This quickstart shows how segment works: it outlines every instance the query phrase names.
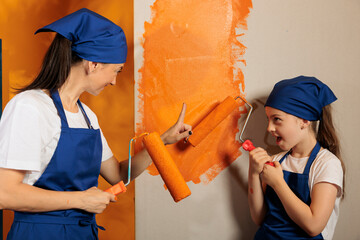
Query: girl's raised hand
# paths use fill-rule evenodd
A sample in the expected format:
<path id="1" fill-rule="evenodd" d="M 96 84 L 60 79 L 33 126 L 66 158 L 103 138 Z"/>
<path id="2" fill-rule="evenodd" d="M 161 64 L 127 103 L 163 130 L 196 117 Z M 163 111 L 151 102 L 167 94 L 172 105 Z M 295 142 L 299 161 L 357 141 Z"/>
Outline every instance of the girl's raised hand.
<path id="1" fill-rule="evenodd" d="M 260 174 L 263 170 L 264 166 L 266 162 L 272 161 L 272 159 L 265 150 L 259 147 L 249 152 L 249 174 L 253 174 L 260 175 Z"/>
<path id="2" fill-rule="evenodd" d="M 265 164 L 261 175 L 262 182 L 274 188 L 274 186 L 278 185 L 280 181 L 284 181 L 282 168 L 281 165 L 278 161 L 274 161 L 274 166 L 272 166 Z"/>
<path id="3" fill-rule="evenodd" d="M 187 104 L 183 103 L 182 109 L 177 121 L 177 122 L 164 133 L 160 136 L 165 145 L 168 144 L 172 144 L 177 142 L 182 139 L 189 137 L 191 134 L 192 126 L 189 125 L 184 123 L 185 114 L 186 110 L 186 105 Z"/>

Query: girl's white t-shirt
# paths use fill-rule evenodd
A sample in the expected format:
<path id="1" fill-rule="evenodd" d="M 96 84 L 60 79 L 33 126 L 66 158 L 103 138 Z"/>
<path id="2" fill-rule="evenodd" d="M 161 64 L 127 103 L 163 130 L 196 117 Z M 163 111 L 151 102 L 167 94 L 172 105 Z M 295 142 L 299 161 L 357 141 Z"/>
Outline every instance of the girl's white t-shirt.
<path id="1" fill-rule="evenodd" d="M 0 167 L 4 168 L 20 170 L 25 170 L 26 172 L 23 182 L 32 185 L 39 179 L 50 161 L 53 155 L 58 143 L 61 131 L 61 122 L 56 108 L 52 100 L 46 93 L 41 90 L 29 90 L 18 94 L 12 98 L 6 106 L 3 112 L 0 123 Z M 80 109 L 77 113 L 65 112 L 66 117 L 70 128 L 88 128 L 86 121 Z M 113 155 L 100 129 L 103 149 L 102 154 L 102 161 L 109 160 Z M 82 104 L 85 111 L 94 129 L 100 128 L 95 113 L 88 107 L 84 104 Z"/>
<path id="2" fill-rule="evenodd" d="M 343 171 L 340 160 L 332 153 L 326 149 L 321 149 L 317 155 L 314 161 L 311 166 L 309 174 L 309 182 L 310 196 L 314 185 L 321 182 L 325 182 L 333 184 L 337 187 L 338 191 L 337 197 L 335 203 L 335 205 L 327 224 L 322 232 L 323 238 L 327 240 L 331 240 L 333 237 L 336 225 L 339 215 L 339 207 L 343 191 L 342 192 L 343 184 Z M 281 165 L 283 170 L 296 173 L 303 173 L 308 159 L 308 157 L 302 158 L 294 158 L 289 154 L 284 160 Z M 279 161 L 287 152 L 283 152 L 273 156 L 273 161 Z"/>

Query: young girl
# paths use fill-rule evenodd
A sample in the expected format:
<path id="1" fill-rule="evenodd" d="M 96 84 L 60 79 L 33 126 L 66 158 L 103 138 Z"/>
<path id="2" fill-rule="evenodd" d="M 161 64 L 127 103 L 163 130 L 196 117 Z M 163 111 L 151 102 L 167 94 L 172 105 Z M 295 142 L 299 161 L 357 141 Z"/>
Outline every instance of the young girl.
<path id="1" fill-rule="evenodd" d="M 110 202 L 115 201 L 115 195 L 97 189 L 99 174 L 111 184 L 127 180 L 128 161 L 119 162 L 113 155 L 100 129 L 96 115 L 89 107 L 79 101 L 80 94 L 87 92 L 97 96 L 105 87 L 116 84 L 116 77 L 123 69 L 127 53 L 127 47 L 124 33 L 121 28 L 102 16 L 87 9 L 81 9 L 38 30 L 37 32 L 53 31 L 57 34 L 47 52 L 40 73 L 31 84 L 19 90 L 19 93 L 6 106 L 0 124 L 0 208 L 15 210 L 14 222 L 7 237 L 8 240 L 22 240 L 73 239 L 82 240 L 98 239 L 98 227 L 94 214 L 103 212 Z M 177 122 L 161 136 L 164 144 L 171 144 L 189 136 L 191 126 L 184 124 L 185 104 Z M 131 169 L 133 178 L 142 173 L 152 161 L 150 157 L 145 149 L 133 158 Z M 111 101 L 107 106 L 111 109 Z"/>
<path id="2" fill-rule="evenodd" d="M 255 239 L 332 239 L 338 217 L 340 200 L 343 195 L 343 184 L 344 166 L 339 153 L 339 142 L 332 121 L 330 104 L 337 99 L 330 88 L 314 77 L 299 76 L 293 79 L 284 80 L 277 83 L 268 98 L 265 107 L 268 123 L 267 131 L 275 137 L 277 145 L 284 151 L 274 156 L 270 157 L 264 149 L 256 148 L 250 152 L 250 158 L 248 182 L 249 186 L 248 197 L 252 220 L 261 227 L 255 235 Z M 274 166 L 265 163 L 273 161 Z"/>

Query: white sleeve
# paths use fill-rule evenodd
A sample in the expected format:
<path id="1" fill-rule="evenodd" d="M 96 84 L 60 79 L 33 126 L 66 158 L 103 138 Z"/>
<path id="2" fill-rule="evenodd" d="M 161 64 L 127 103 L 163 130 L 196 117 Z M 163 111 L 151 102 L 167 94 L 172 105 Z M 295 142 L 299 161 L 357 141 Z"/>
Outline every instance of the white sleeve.
<path id="1" fill-rule="evenodd" d="M 5 108 L 0 123 L 0 167 L 21 170 L 40 171 L 41 148 L 42 142 L 41 144 L 40 127 L 40 119 L 41 117 L 37 109 L 29 103 L 12 99 Z"/>
<path id="2" fill-rule="evenodd" d="M 327 151 L 324 155 L 321 155 L 318 160 L 319 161 L 314 162 L 313 166 L 309 174 L 312 182 L 311 187 L 318 183 L 323 182 L 325 182 L 333 184 L 337 186 L 338 190 L 338 196 L 339 198 L 342 194 L 343 182 L 343 171 L 340 160 L 334 155 L 330 152 Z"/>
<path id="3" fill-rule="evenodd" d="M 102 153 L 102 162 L 107 160 L 113 156 L 113 154 L 101 130 L 100 128 L 101 134 L 102 144 L 103 148 Z"/>

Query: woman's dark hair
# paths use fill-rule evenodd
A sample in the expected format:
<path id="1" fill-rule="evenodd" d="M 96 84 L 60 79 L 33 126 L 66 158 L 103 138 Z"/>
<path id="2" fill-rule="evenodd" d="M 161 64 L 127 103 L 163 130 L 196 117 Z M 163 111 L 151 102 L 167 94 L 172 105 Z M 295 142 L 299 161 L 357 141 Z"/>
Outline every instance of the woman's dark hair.
<path id="1" fill-rule="evenodd" d="M 331 152 L 340 160 L 342 167 L 344 176 L 343 179 L 343 189 L 345 189 L 345 165 L 341 156 L 340 147 L 340 142 L 338 137 L 333 123 L 332 114 L 332 109 L 331 105 L 328 105 L 322 108 L 322 117 L 318 124 L 317 128 L 316 126 L 316 122 L 314 122 L 313 128 L 316 133 L 316 127 L 317 129 L 317 140 L 320 144 L 323 147 L 327 149 Z"/>
<path id="2" fill-rule="evenodd" d="M 69 74 L 71 66 L 83 60 L 79 57 L 71 50 L 71 41 L 70 41 L 61 35 L 57 33 L 45 55 L 40 72 L 33 82 L 26 86 L 20 89 L 16 89 L 18 93 L 28 90 L 35 89 L 43 89 L 52 90 L 59 89 L 63 85 Z"/>

